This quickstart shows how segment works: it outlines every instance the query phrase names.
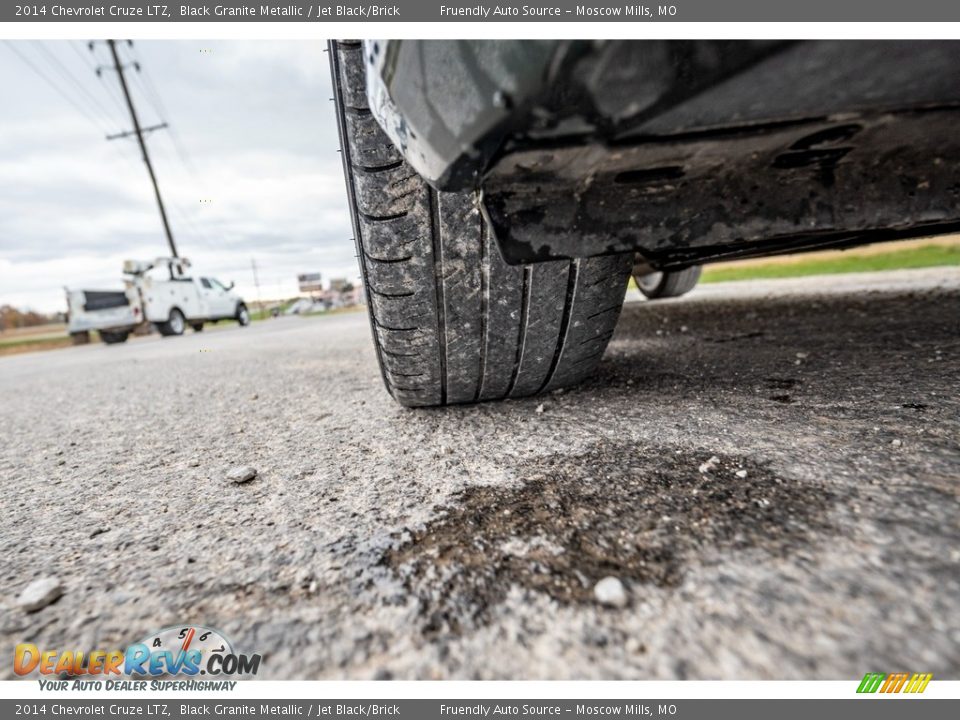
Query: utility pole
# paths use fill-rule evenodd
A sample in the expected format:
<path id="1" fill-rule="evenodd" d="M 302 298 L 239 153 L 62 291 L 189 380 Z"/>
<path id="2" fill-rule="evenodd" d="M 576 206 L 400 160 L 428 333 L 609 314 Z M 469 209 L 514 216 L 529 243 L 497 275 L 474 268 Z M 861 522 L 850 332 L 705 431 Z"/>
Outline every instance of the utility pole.
<path id="1" fill-rule="evenodd" d="M 134 132 L 137 138 L 148 173 L 153 186 L 163 225 L 171 252 L 172 257 L 179 257 L 158 184 L 148 153 L 144 137 L 144 130 L 141 126 L 137 115 L 134 106 L 124 74 L 124 68 L 120 61 L 115 40 L 109 39 L 107 43 L 110 49 L 114 64 L 119 80 L 134 127 Z M 149 130 L 157 128 L 146 128 Z"/>
<path id="2" fill-rule="evenodd" d="M 259 313 L 262 317 L 263 311 L 263 307 L 258 276 L 258 270 L 255 258 L 251 258 L 251 262 L 255 286 L 256 288 Z"/>

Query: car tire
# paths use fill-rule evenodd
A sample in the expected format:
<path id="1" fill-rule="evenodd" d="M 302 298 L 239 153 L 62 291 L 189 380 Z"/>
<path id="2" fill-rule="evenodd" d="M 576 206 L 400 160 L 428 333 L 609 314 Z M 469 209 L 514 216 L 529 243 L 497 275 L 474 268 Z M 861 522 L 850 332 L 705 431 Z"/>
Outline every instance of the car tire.
<path id="1" fill-rule="evenodd" d="M 99 333 L 101 341 L 105 344 L 117 344 L 126 342 L 129 335 L 129 331 L 105 331 L 101 330 Z"/>
<path id="2" fill-rule="evenodd" d="M 635 281 L 640 292 L 650 300 L 679 297 L 691 291 L 697 283 L 701 274 L 702 266 L 693 266 L 679 271 L 663 272 L 653 272 L 635 276 Z"/>
<path id="3" fill-rule="evenodd" d="M 330 42 L 330 50 L 343 159 L 359 260 L 378 359 L 386 389 L 402 405 L 410 407 L 445 405 L 527 396 L 575 384 L 592 374 L 605 351 L 621 310 L 632 262 L 631 253 L 515 266 L 506 265 L 482 213 L 479 192 L 440 192 L 427 185 L 405 161 L 371 115 L 367 102 L 363 48 L 361 43 Z"/>
<path id="4" fill-rule="evenodd" d="M 250 316 L 249 311 L 245 304 L 241 304 L 237 306 L 236 319 L 240 326 L 245 327 L 250 324 Z"/>
<path id="5" fill-rule="evenodd" d="M 186 321 L 182 312 L 179 309 L 175 308 L 170 311 L 169 319 L 166 322 L 158 323 L 157 327 L 162 336 L 179 336 L 183 334 L 186 326 Z"/>

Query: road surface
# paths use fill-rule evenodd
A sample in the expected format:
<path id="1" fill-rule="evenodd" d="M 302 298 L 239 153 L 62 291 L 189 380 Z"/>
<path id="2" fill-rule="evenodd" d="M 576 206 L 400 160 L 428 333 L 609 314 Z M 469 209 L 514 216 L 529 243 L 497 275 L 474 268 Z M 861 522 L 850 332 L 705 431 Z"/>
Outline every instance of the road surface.
<path id="1" fill-rule="evenodd" d="M 382 391 L 364 314 L 284 319 L 170 339 L 144 338 L 119 346 L 94 345 L 0 359 L 0 523 L 0 650 L 8 659 L 19 641 L 60 649 L 118 649 L 163 626 L 196 622 L 221 629 L 240 650 L 262 653 L 266 678 L 544 678 L 859 679 L 866 671 L 926 671 L 941 679 L 960 676 L 960 271 L 940 269 L 890 274 L 704 286 L 680 301 L 628 304 L 597 377 L 578 388 L 532 399 L 441 410 L 404 410 Z M 31 614 L 14 604 L 25 585 L 44 575 L 60 578 L 64 596 Z M 593 585 L 608 575 L 617 578 L 628 594 L 624 608 L 597 603 Z M 259 470 L 254 481 L 234 485 L 225 474 L 243 464 Z"/>

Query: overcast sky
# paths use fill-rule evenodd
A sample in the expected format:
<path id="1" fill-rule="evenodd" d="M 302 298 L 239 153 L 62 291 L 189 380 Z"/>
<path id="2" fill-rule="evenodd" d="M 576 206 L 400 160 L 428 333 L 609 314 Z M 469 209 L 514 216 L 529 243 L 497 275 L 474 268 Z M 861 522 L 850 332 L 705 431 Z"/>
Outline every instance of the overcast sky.
<path id="1" fill-rule="evenodd" d="M 263 298 L 296 295 L 296 274 L 315 271 L 356 280 L 358 276 L 351 236 L 324 43 L 293 41 L 137 41 L 133 47 L 120 46 L 122 58 L 142 65 L 140 76 L 130 67 L 130 83 L 143 126 L 167 121 L 173 129 L 152 132 L 147 140 L 181 255 L 190 258 L 198 272 L 234 282 L 247 299 L 256 299 L 250 259 L 257 261 Z M 0 85 L 4 94 L 0 119 L 0 302 L 47 312 L 65 309 L 62 287 L 106 289 L 122 286 L 121 263 L 126 258 L 147 259 L 167 254 L 167 247 L 148 177 L 134 138 L 106 141 L 103 136 L 132 127 L 113 70 L 95 76 L 94 67 L 109 63 L 109 49 L 100 42 L 91 53 L 81 41 L 0 42 Z"/>

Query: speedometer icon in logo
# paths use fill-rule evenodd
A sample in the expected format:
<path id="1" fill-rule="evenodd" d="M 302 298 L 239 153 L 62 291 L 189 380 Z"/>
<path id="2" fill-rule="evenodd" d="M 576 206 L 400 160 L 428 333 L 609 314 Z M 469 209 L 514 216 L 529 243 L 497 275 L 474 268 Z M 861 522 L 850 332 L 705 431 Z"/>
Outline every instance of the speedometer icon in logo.
<path id="1" fill-rule="evenodd" d="M 199 668 L 200 674 L 206 674 L 205 668 L 210 667 L 211 656 L 218 655 L 220 660 L 235 653 L 229 640 L 219 631 L 213 628 L 199 625 L 168 626 L 143 638 L 140 643 L 148 648 L 151 654 L 158 653 L 169 653 L 173 657 L 190 657 L 195 659 L 194 665 Z"/>

